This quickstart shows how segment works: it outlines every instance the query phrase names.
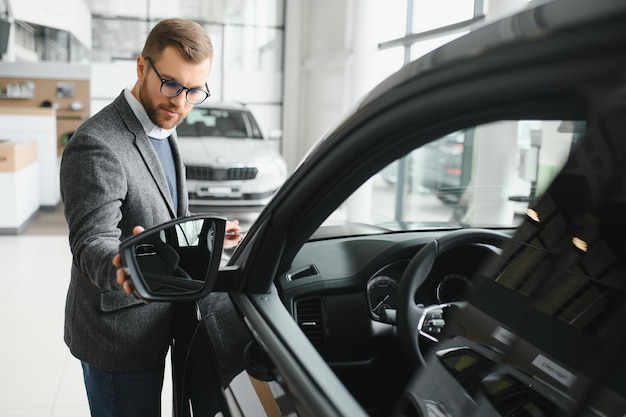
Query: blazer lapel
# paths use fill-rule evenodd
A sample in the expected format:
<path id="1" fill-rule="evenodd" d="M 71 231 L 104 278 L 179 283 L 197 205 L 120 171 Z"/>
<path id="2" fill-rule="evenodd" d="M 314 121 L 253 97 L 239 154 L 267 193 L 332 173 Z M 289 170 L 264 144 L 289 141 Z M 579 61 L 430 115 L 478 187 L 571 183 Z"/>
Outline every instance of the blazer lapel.
<path id="1" fill-rule="evenodd" d="M 134 143 L 142 157 L 151 176 L 152 180 L 156 183 L 161 194 L 168 207 L 171 216 L 174 218 L 178 217 L 174 209 L 173 203 L 167 185 L 167 181 L 158 156 L 155 151 L 148 137 L 133 112 L 130 106 L 124 97 L 123 91 L 115 100 L 115 104 L 118 109 L 123 120 L 130 133 L 134 135 Z M 148 181 L 149 177 L 144 180 Z"/>

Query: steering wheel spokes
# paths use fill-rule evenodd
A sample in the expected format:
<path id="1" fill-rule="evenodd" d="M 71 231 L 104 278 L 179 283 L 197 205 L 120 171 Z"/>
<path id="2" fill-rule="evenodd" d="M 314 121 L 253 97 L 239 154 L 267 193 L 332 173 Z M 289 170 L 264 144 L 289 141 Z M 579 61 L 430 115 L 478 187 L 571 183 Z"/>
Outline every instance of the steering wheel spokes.
<path id="1" fill-rule="evenodd" d="M 439 338 L 445 326 L 445 317 L 446 315 L 445 310 L 456 307 L 461 307 L 467 303 L 463 302 L 451 302 L 449 303 L 437 304 L 429 306 L 423 308 L 421 316 L 418 321 L 417 334 L 418 337 L 422 337 L 430 341 L 435 343 L 439 342 Z"/>
<path id="2" fill-rule="evenodd" d="M 422 314 L 418 322 L 418 337 L 420 336 L 431 341 L 436 343 L 439 341 L 438 336 L 442 333 L 445 322 L 443 315 L 443 308 L 448 307 L 448 304 L 439 304 L 426 307 L 423 309 Z"/>

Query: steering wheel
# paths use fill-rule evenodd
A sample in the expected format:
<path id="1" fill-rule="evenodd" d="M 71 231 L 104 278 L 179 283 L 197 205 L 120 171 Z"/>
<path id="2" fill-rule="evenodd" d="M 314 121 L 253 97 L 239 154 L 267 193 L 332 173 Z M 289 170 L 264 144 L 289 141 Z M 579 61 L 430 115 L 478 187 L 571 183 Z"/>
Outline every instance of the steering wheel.
<path id="1" fill-rule="evenodd" d="M 473 244 L 487 244 L 501 248 L 509 238 L 506 234 L 485 229 L 462 229 L 444 235 L 432 241 L 422 248 L 413 258 L 409 264 L 400 283 L 397 313 L 397 321 L 399 338 L 408 359 L 415 365 L 419 364 L 426 366 L 419 344 L 420 338 L 425 338 L 433 342 L 438 341 L 424 330 L 426 326 L 443 328 L 444 322 L 442 313 L 444 308 L 462 305 L 462 302 L 440 304 L 425 306 L 415 300 L 416 293 L 420 287 L 427 279 L 438 257 L 447 252 L 457 248 Z"/>

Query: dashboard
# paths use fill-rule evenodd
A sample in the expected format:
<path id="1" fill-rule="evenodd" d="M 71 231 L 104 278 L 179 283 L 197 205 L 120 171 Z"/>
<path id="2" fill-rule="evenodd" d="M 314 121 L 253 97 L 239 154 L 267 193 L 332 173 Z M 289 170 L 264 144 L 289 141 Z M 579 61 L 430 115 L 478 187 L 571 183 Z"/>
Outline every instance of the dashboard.
<path id="1" fill-rule="evenodd" d="M 402 279 L 411 260 L 424 246 L 437 237 L 436 233 L 403 233 L 376 236 L 333 239 L 311 242 L 305 245 L 294 261 L 293 266 L 276 280 L 277 286 L 285 307 L 296 317 L 298 301 L 312 297 L 342 295 L 349 299 L 352 294 L 362 294 L 368 310 L 361 313 L 369 320 L 387 322 L 385 310 L 397 310 L 398 293 Z M 438 304 L 461 300 L 464 293 L 472 287 L 471 278 L 487 255 L 494 253 L 494 248 L 483 245 L 471 245 L 447 253 L 438 258 L 428 278 L 420 288 L 416 296 L 416 301 L 425 305 Z M 349 320 L 355 313 L 346 311 L 340 320 Z M 346 310 L 350 309 L 350 304 L 346 304 Z"/>
<path id="2" fill-rule="evenodd" d="M 353 390 L 356 398 L 369 409 L 385 408 L 384 404 L 368 404 L 368 402 L 394 398 L 406 384 L 413 370 L 408 365 L 397 335 L 396 318 L 400 287 L 409 263 L 422 248 L 446 231 L 409 232 L 323 239 L 309 242 L 303 246 L 289 269 L 276 277 L 275 283 L 282 302 L 309 340 L 348 388 Z M 470 278 L 487 255 L 494 253 L 494 248 L 482 245 L 467 245 L 446 253 L 437 259 L 428 277 L 416 293 L 416 302 L 428 305 L 461 300 L 465 291 L 471 288 Z"/>

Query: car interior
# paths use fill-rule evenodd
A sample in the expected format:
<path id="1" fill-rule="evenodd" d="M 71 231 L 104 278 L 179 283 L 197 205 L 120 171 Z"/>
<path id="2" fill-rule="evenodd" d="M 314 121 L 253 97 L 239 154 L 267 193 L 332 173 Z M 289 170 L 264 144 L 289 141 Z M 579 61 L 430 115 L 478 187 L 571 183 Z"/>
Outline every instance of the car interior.
<path id="1" fill-rule="evenodd" d="M 400 301 L 399 290 L 411 260 L 426 245 L 443 231 L 459 227 L 464 220 L 459 217 L 459 205 L 451 205 L 437 197 L 442 190 L 408 186 L 408 179 L 402 189 L 383 180 L 385 169 L 371 179 L 370 186 L 377 202 L 374 223 L 380 226 L 353 225 L 348 237 L 330 239 L 333 234 L 348 234 L 343 224 L 346 207 L 340 207 L 297 254 L 289 269 L 279 275 L 275 282 L 282 301 L 307 337 L 363 407 L 372 415 L 386 415 L 413 373 L 414 357 L 408 358 L 399 340 L 396 315 Z M 426 306 L 461 300 L 482 260 L 494 253 L 494 249 L 486 245 L 468 245 L 456 249 L 439 258 L 429 277 L 418 291 L 418 299 Z M 519 220 L 517 203 L 506 201 L 510 225 Z M 432 183 L 423 172 L 412 172 L 411 182 Z M 399 219 L 395 215 L 398 191 L 406 201 Z M 466 149 L 487 145 L 476 135 L 465 144 Z M 473 188 L 466 185 L 464 193 L 476 195 L 489 192 L 478 185 Z M 522 141 L 514 128 L 512 141 L 517 148 Z M 466 158 L 464 170 L 471 170 L 472 158 Z M 440 169 L 445 171 L 449 161 L 444 157 Z M 489 127 L 485 127 L 485 140 L 489 140 Z M 416 227 L 430 232 L 415 232 Z"/>
<path id="2" fill-rule="evenodd" d="M 624 348 L 624 336 L 614 337 L 610 343 L 600 343 L 606 336 L 615 336 L 616 326 L 624 317 L 623 305 L 626 287 L 620 278 L 623 274 L 622 214 L 626 203 L 621 185 L 612 183 L 609 190 L 593 182 L 609 178 L 607 155 L 597 155 L 598 160 L 579 161 L 580 155 L 594 155 L 603 149 L 584 121 L 554 120 L 510 120 L 472 127 L 472 136 L 466 135 L 465 149 L 474 150 L 458 169 L 472 172 L 472 181 L 462 180 L 459 190 L 407 186 L 409 182 L 428 183 L 424 172 L 409 171 L 414 177 L 404 183 L 404 210 L 397 218 L 397 206 L 380 201 L 397 201 L 398 186 L 382 180 L 382 172 L 371 178 L 371 192 L 376 193 L 376 228 L 364 225 L 346 229 L 340 207 L 298 252 L 289 269 L 279 274 L 275 282 L 280 298 L 304 334 L 359 403 L 372 416 L 388 416 L 421 366 L 429 377 L 416 390 L 422 399 L 434 395 L 432 380 L 448 373 L 466 389 L 479 392 L 504 415 L 555 415 L 576 406 L 570 397 L 582 386 L 600 378 L 604 383 L 593 390 L 599 404 L 606 395 L 613 399 L 613 409 L 601 410 L 608 415 L 626 407 L 623 373 L 612 368 L 617 348 Z M 429 353 L 440 359 L 439 376 L 427 363 Z M 491 167 L 511 163 L 500 172 L 504 179 L 495 182 Z M 442 192 L 459 194 L 456 204 L 441 198 Z M 611 353 L 589 362 L 600 349 Z M 442 172 L 449 168 L 449 160 L 441 156 Z M 455 344 L 438 342 L 454 337 L 463 339 Z M 508 131 L 511 140 L 492 139 Z M 579 376 L 591 370 L 595 370 L 586 382 Z M 493 151 L 504 142 L 503 154 Z M 536 381 L 546 381 L 547 389 Z"/>

